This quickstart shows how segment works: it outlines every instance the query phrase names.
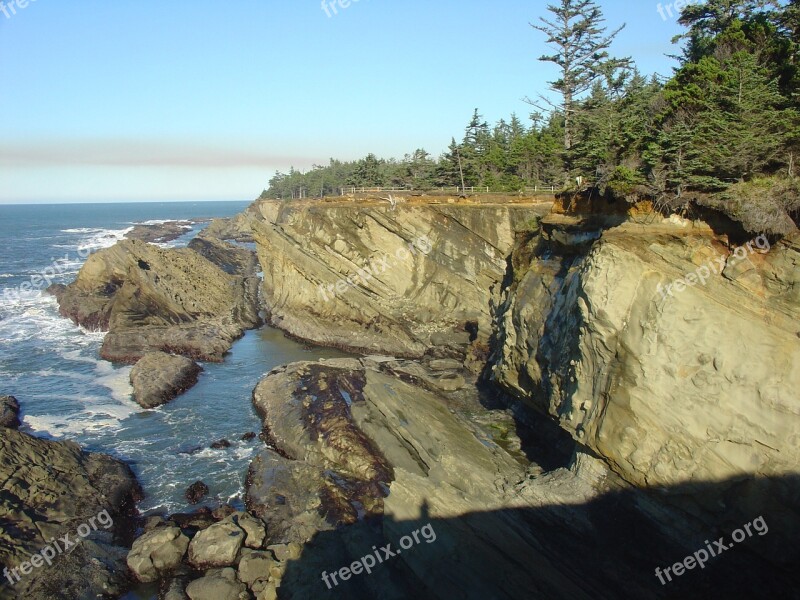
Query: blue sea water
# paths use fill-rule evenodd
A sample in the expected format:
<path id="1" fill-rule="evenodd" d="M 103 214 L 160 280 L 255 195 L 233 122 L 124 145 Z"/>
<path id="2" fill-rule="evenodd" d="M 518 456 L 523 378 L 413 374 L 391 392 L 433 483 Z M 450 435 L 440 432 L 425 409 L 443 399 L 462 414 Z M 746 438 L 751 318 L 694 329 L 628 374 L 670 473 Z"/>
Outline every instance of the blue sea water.
<path id="1" fill-rule="evenodd" d="M 147 494 L 139 509 L 143 512 L 178 512 L 189 508 L 183 495 L 189 484 L 202 479 L 210 488 L 209 504 L 228 502 L 240 505 L 248 462 L 263 442 L 241 440 L 244 433 L 260 431 L 260 423 L 251 405 L 252 390 L 262 375 L 279 364 L 342 355 L 336 351 L 309 348 L 285 338 L 281 332 L 268 328 L 246 333 L 222 364 L 205 364 L 198 385 L 168 405 L 146 412 L 131 400 L 130 367 L 115 365 L 98 358 L 103 334 L 84 330 L 58 315 L 56 300 L 43 292 L 48 282 L 67 283 L 73 280 L 88 253 L 115 244 L 137 222 L 231 216 L 245 209 L 247 202 L 156 203 L 0 206 L 0 394 L 16 395 L 22 407 L 23 430 L 38 436 L 76 441 L 88 450 L 108 453 L 129 462 Z M 204 225 L 199 225 L 168 246 L 185 245 Z M 229 449 L 211 450 L 209 444 L 223 438 L 233 443 Z"/>

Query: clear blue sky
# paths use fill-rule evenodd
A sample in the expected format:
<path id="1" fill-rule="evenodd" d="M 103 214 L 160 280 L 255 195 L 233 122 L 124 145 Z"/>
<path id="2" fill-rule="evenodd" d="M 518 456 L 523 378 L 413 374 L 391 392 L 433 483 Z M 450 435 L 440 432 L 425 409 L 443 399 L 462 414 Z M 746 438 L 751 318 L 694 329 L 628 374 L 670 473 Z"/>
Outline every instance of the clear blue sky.
<path id="1" fill-rule="evenodd" d="M 531 109 L 521 99 L 544 91 L 555 74 L 553 66 L 536 60 L 546 49 L 542 35 L 528 25 L 546 12 L 542 1 L 362 0 L 327 16 L 318 0 L 231 0 L 227 2 L 196 0 L 32 0 L 9 19 L 0 13 L 0 202 L 251 199 L 259 194 L 276 169 L 326 164 L 330 157 L 353 159 L 372 152 L 385 157 L 402 155 L 420 146 L 438 155 L 453 136 L 460 137 L 475 106 L 491 123 L 514 112 L 526 118 Z M 609 26 L 628 22 L 613 51 L 619 55 L 632 55 L 642 72 L 669 74 L 674 63 L 664 55 L 677 52 L 669 40 L 681 30 L 674 19 L 663 20 L 655 2 L 601 1 Z"/>

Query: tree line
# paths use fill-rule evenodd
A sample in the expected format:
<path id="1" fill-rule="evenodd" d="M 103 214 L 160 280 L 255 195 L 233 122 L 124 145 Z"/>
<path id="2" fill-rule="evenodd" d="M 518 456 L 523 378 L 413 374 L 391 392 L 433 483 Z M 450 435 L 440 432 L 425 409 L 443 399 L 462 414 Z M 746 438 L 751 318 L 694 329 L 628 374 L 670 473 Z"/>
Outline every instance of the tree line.
<path id="1" fill-rule="evenodd" d="M 608 32 L 601 9 L 593 0 L 560 0 L 532 27 L 545 37 L 552 52 L 538 59 L 553 64 L 558 74 L 549 85 L 554 95 L 525 99 L 533 108 L 525 123 L 516 113 L 490 126 L 476 108 L 460 140 L 452 139 L 448 149 L 436 158 L 420 148 L 400 159 L 381 159 L 372 154 L 356 161 L 337 161 L 303 172 L 275 173 L 264 196 L 284 198 L 329 196 L 348 186 L 388 186 L 419 190 L 458 186 L 487 186 L 493 191 L 516 192 L 533 186 L 552 185 L 565 190 L 585 185 L 608 197 L 632 201 L 646 197 L 673 211 L 694 202 L 718 209 L 743 223 L 752 232 L 787 233 L 795 228 L 800 212 L 800 186 L 797 175 L 800 152 L 800 0 L 710 0 L 684 7 L 678 21 L 686 30 L 674 40 L 678 45 L 677 66 L 669 79 L 641 75 L 630 58 L 610 55 L 614 39 L 624 25 Z"/>

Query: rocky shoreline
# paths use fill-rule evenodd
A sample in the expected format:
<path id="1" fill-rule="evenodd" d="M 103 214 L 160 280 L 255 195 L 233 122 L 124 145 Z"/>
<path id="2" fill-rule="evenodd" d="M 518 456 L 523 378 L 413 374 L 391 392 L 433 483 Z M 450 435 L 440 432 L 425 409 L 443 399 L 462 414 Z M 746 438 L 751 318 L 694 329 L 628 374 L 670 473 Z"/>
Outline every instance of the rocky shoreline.
<path id="1" fill-rule="evenodd" d="M 44 600 L 56 598 L 118 597 L 131 586 L 125 566 L 125 558 L 135 532 L 136 503 L 143 495 L 133 473 L 127 465 L 109 456 L 84 452 L 75 443 L 41 440 L 14 429 L 0 427 L 0 566 L 3 570 L 2 592 L 4 597 Z"/>
<path id="2" fill-rule="evenodd" d="M 63 315 L 86 327 L 107 329 L 102 357 L 137 364 L 131 376 L 142 407 L 158 406 L 194 383 L 200 368 L 193 360 L 219 361 L 241 333 L 266 321 L 309 343 L 348 349 L 362 357 L 287 364 L 268 373 L 253 391 L 252 403 L 262 420 L 264 447 L 252 462 L 246 480 L 246 512 L 226 508 L 148 519 L 126 562 L 139 582 L 159 582 L 163 598 L 349 598 L 653 598 L 745 594 L 784 595 L 800 582 L 791 567 L 800 561 L 791 543 L 800 531 L 797 434 L 800 405 L 784 392 L 800 387 L 797 272 L 800 256 L 797 234 L 772 241 L 770 251 L 734 263 L 734 249 L 744 232 L 649 213 L 605 216 L 543 205 L 387 205 L 375 202 L 282 203 L 261 199 L 235 219 L 215 221 L 185 249 L 164 249 L 130 239 L 90 257 L 73 285 L 54 289 Z M 769 535 L 752 537 L 706 569 L 662 585 L 652 572 L 694 553 L 704 539 L 719 538 L 758 517 L 770 524 Z M 425 527 L 437 535 L 381 566 L 381 575 L 344 578 L 332 587 L 322 577 Z M 677 296 L 659 297 L 658 289 L 716 255 L 727 265 L 720 275 Z M 3 400 L 3 420 L 14 423 L 14 402 Z M 202 503 L 201 481 L 191 495 Z M 424 237 L 426 252 L 411 251 Z"/>

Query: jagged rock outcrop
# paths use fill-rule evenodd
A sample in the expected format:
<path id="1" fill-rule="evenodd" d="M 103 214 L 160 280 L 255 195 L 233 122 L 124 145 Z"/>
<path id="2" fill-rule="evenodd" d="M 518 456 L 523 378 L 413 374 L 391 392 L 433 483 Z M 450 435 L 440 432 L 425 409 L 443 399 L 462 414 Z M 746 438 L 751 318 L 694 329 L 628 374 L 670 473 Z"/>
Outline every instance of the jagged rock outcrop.
<path id="1" fill-rule="evenodd" d="M 136 224 L 125 236 L 126 239 L 134 239 L 149 243 L 157 243 L 161 244 L 173 241 L 178 238 L 184 235 L 191 229 L 193 225 L 203 220 L 193 220 L 191 221 L 168 221 L 156 223 Z"/>
<path id="2" fill-rule="evenodd" d="M 162 352 L 152 352 L 144 355 L 134 366 L 130 374 L 130 381 L 134 391 L 133 396 L 135 401 L 141 406 L 148 409 L 157 407 L 167 403 L 196 384 L 202 368 L 189 358 L 167 354 Z"/>
<path id="3" fill-rule="evenodd" d="M 523 228 L 543 209 L 528 205 L 398 205 L 394 210 L 385 204 L 331 203 L 318 204 L 259 201 L 251 209 L 251 225 L 264 271 L 263 293 L 272 324 L 297 337 L 330 346 L 407 357 L 420 357 L 426 353 L 462 357 L 471 341 L 485 350 L 493 327 L 488 300 L 504 278 L 516 230 Z"/>
<path id="4" fill-rule="evenodd" d="M 754 517 L 753 510 L 767 510 L 780 533 L 771 537 L 769 554 L 775 562 L 798 560 L 799 553 L 779 551 L 787 532 L 798 530 L 796 475 L 800 461 L 800 398 L 793 392 L 800 387 L 800 247 L 796 236 L 768 247 L 768 239 L 734 242 L 702 225 L 677 218 L 647 225 L 630 222 L 591 234 L 566 215 L 544 219 L 540 232 L 519 243 L 514 259 L 514 281 L 498 311 L 500 325 L 493 378 L 537 410 L 553 417 L 580 444 L 592 450 L 625 480 L 641 488 L 681 487 L 681 494 L 663 495 L 707 522 L 718 522 L 722 514 L 732 528 Z M 772 488 L 766 495 L 756 481 L 769 476 Z M 710 495 L 698 492 L 708 482 L 721 482 Z M 687 493 L 684 485 L 697 486 L 698 494 Z"/>
<path id="5" fill-rule="evenodd" d="M 19 417 L 20 407 L 16 398 L 12 396 L 0 396 L 0 428 L 4 428 L 17 429 L 20 425 Z"/>
<path id="6" fill-rule="evenodd" d="M 74 443 L 42 440 L 18 431 L 3 429 L 0 435 L 0 564 L 9 570 L 12 584 L 5 575 L 0 584 L 0 596 L 30 600 L 49 600 L 56 597 L 81 598 L 122 594 L 127 586 L 125 560 L 127 550 L 123 545 L 131 533 L 135 502 L 142 495 L 133 473 L 127 466 L 109 456 L 84 452 Z"/>
<path id="7" fill-rule="evenodd" d="M 164 249 L 135 240 L 125 240 L 112 247 L 93 254 L 85 263 L 74 282 L 67 286 L 53 286 L 52 291 L 58 298 L 61 314 L 90 329 L 108 330 L 100 355 L 107 360 L 133 363 L 150 351 L 163 351 L 201 360 L 218 362 L 245 330 L 258 325 L 258 278 L 232 275 L 189 248 Z"/>
<path id="8" fill-rule="evenodd" d="M 189 243 L 188 247 L 204 257 L 230 275 L 239 275 L 247 277 L 253 277 L 260 271 L 256 251 L 236 246 L 202 232 Z"/>
<path id="9" fill-rule="evenodd" d="M 211 237 L 221 240 L 228 240 L 243 243 L 254 243 L 251 227 L 251 219 L 257 212 L 254 203 L 242 212 L 232 217 L 213 219 L 202 233 L 204 236 Z"/>

